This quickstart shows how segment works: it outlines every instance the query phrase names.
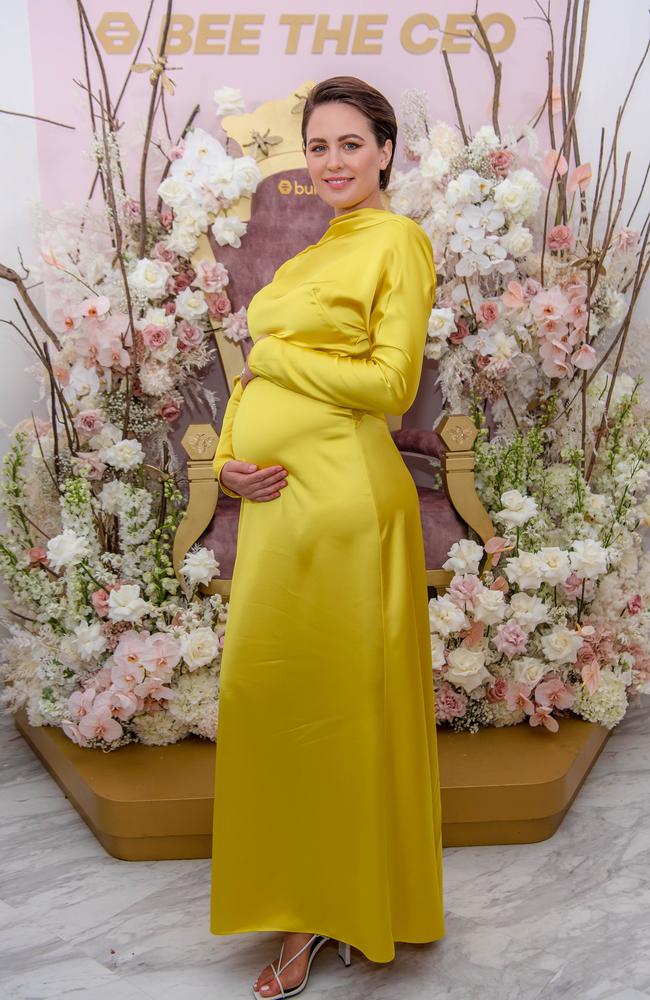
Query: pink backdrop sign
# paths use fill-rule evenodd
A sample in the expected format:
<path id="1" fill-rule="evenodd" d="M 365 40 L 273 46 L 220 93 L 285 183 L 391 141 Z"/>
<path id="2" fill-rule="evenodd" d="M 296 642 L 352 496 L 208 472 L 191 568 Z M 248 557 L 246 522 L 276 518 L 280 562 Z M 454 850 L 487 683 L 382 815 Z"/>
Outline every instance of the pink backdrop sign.
<path id="1" fill-rule="evenodd" d="M 490 121 L 491 73 L 486 53 L 468 37 L 475 0 L 437 0 L 436 4 L 393 0 L 332 0 L 324 6 L 292 0 L 252 0 L 243 10 L 240 2 L 217 3 L 212 0 L 176 0 L 168 44 L 170 75 L 177 85 L 176 94 L 166 101 L 171 134 L 176 138 L 197 103 L 201 109 L 194 122 L 224 140 L 212 98 L 214 90 L 226 85 L 240 89 L 249 111 L 265 100 L 290 96 L 307 79 L 317 80 L 340 74 L 359 76 L 386 93 L 400 118 L 402 91 L 415 87 L 427 92 L 432 116 L 454 123 L 456 119 L 442 52 L 445 48 L 451 62 L 467 127 L 474 129 Z M 36 114 L 73 126 L 74 132 L 43 124 L 38 125 L 39 159 L 43 202 L 52 208 L 80 201 L 87 196 L 95 168 L 89 152 L 90 127 L 87 95 L 80 85 L 85 79 L 77 9 L 74 0 L 29 0 L 29 7 Z M 127 185 L 135 192 L 139 147 L 150 91 L 148 74 L 128 74 L 144 31 L 144 42 L 137 61 L 149 62 L 148 48 L 156 51 L 167 4 L 157 0 L 145 32 L 147 0 L 86 0 L 85 6 L 104 59 L 113 103 L 128 77 L 128 85 L 118 111 L 127 152 Z M 478 9 L 503 68 L 501 123 L 519 126 L 535 118 L 547 86 L 548 29 L 534 0 L 483 0 Z M 562 30 L 566 0 L 550 0 L 550 10 L 556 36 Z M 91 51 L 93 89 L 101 85 Z M 394 166 L 405 166 L 400 141 Z"/>

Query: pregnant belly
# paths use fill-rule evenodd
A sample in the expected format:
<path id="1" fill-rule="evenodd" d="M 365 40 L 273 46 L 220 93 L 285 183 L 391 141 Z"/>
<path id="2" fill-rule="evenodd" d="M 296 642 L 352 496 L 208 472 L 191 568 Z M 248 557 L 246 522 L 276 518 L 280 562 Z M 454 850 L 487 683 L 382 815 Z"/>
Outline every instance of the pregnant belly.
<path id="1" fill-rule="evenodd" d="M 292 463 L 301 458 L 329 455 L 330 461 L 347 444 L 348 448 L 355 425 L 354 411 L 347 408 L 334 406 L 276 385 L 263 377 L 257 376 L 246 385 L 239 403 L 232 430 L 232 447 L 236 459 L 263 466 Z"/>

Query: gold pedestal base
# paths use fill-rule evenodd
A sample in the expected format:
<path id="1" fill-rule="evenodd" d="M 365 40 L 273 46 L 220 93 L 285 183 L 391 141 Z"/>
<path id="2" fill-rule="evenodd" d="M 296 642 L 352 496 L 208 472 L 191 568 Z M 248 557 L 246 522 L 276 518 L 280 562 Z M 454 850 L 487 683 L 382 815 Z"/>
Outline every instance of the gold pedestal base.
<path id="1" fill-rule="evenodd" d="M 211 846 L 215 744 L 194 737 L 165 747 L 146 747 L 135 743 L 110 753 L 79 748 L 58 727 L 31 727 L 22 711 L 15 716 L 16 726 L 108 853 L 129 861 L 210 858 Z M 554 834 L 612 731 L 575 718 L 564 718 L 556 735 L 524 723 L 513 727 L 483 729 L 477 735 L 438 730 L 444 845 L 453 847 L 538 842 Z"/>

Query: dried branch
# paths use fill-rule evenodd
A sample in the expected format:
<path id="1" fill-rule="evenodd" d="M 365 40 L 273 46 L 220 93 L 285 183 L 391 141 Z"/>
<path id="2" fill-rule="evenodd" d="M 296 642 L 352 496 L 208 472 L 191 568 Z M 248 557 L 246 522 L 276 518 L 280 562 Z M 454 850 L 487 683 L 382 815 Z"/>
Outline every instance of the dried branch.
<path id="1" fill-rule="evenodd" d="M 449 81 L 459 126 L 465 146 L 469 144 L 469 138 L 463 120 L 461 108 L 455 83 L 448 55 L 448 53 L 443 48 L 442 54 Z"/>
<path id="2" fill-rule="evenodd" d="M 497 136 L 501 139 L 501 134 L 498 117 L 499 113 L 500 94 L 502 75 L 502 64 L 496 61 L 494 52 L 484 27 L 478 15 L 478 0 L 476 0 L 476 4 L 475 11 L 470 15 L 482 39 L 484 48 L 488 55 L 494 76 L 494 87 L 492 105 L 492 122 L 493 128 Z"/>
<path id="3" fill-rule="evenodd" d="M 11 116 L 20 117 L 52 124 L 70 130 L 76 130 L 76 126 L 68 125 L 45 117 L 24 113 L 12 111 L 5 109 L 0 109 L 0 114 L 5 114 Z"/>
<path id="4" fill-rule="evenodd" d="M 62 345 L 57 335 L 52 329 L 45 318 L 41 313 L 31 297 L 23 281 L 16 271 L 4 265 L 0 264 L 0 279 L 6 280 L 15 284 L 18 293 L 29 311 L 42 330 L 58 351 Z"/>

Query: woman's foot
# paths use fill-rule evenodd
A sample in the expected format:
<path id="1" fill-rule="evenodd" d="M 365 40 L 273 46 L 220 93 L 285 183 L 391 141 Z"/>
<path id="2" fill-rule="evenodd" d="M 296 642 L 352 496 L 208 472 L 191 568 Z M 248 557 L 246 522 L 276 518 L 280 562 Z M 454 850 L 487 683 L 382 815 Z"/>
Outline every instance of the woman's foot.
<path id="1" fill-rule="evenodd" d="M 285 991 L 295 987 L 303 980 L 309 959 L 310 949 L 305 947 L 301 954 L 291 962 L 285 970 L 279 974 L 280 980 Z M 260 992 L 263 996 L 271 998 L 281 995 L 282 991 L 270 964 L 262 970 L 253 987 Z M 314 935 L 306 933 L 286 932 L 284 936 L 284 949 L 282 958 L 283 967 Z M 273 963 L 277 969 L 279 965 L 277 958 Z"/>

